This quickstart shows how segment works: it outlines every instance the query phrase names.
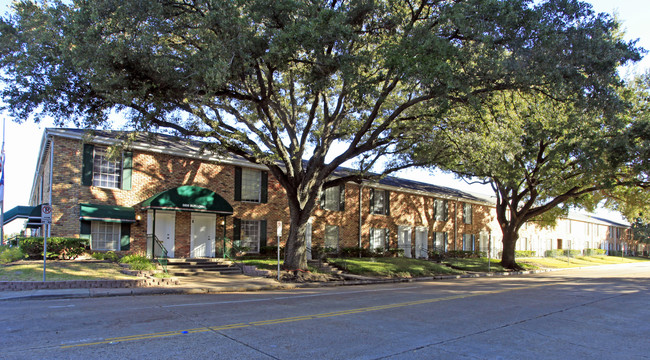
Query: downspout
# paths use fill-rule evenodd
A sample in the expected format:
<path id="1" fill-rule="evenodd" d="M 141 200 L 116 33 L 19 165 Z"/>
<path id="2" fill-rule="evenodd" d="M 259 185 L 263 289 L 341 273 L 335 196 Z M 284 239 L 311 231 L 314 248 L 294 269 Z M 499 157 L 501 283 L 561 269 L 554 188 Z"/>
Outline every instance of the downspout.
<path id="1" fill-rule="evenodd" d="M 52 200 L 52 196 L 53 186 L 52 182 L 53 178 L 53 166 L 54 156 L 53 158 L 54 152 L 53 150 L 54 146 L 54 138 L 50 136 L 50 159 L 49 180 L 49 203 L 51 207 L 53 205 Z M 51 224 L 47 226 L 48 232 L 47 236 L 51 238 Z"/>
<path id="2" fill-rule="evenodd" d="M 358 207 L 359 211 L 358 228 L 358 237 L 359 257 L 361 258 L 362 236 L 362 210 L 363 206 L 362 195 L 363 188 L 365 187 L 361 182 L 359 185 L 359 196 Z"/>
<path id="3" fill-rule="evenodd" d="M 458 250 L 457 249 L 457 245 L 458 225 L 458 211 L 459 199 L 457 196 L 456 201 L 454 207 L 454 251 Z"/>

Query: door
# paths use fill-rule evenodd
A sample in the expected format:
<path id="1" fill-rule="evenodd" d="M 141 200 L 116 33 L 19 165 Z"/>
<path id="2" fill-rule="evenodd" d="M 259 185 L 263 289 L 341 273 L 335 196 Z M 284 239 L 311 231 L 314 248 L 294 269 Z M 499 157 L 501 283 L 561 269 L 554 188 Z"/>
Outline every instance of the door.
<path id="1" fill-rule="evenodd" d="M 428 229 L 425 227 L 417 227 L 415 234 L 415 243 L 416 251 L 415 249 L 416 258 L 420 258 L 427 259 L 428 257 L 428 245 L 427 241 L 428 237 Z"/>
<path id="2" fill-rule="evenodd" d="M 155 211 L 155 232 L 153 230 L 153 220 L 154 212 L 150 209 L 147 214 L 148 221 L 147 232 L 148 234 L 155 233 L 156 236 L 163 244 L 168 251 L 167 256 L 170 257 L 174 257 L 175 243 L 175 212 L 161 211 Z M 154 256 L 161 256 L 161 250 L 159 246 L 155 246 Z"/>
<path id="3" fill-rule="evenodd" d="M 404 256 L 408 258 L 412 258 L 411 249 L 412 248 L 411 241 L 411 227 L 405 226 L 398 226 L 398 248 L 404 250 Z"/>
<path id="4" fill-rule="evenodd" d="M 215 257 L 216 222 L 216 214 L 195 213 L 191 213 L 191 250 L 190 257 L 194 258 L 199 257 Z"/>

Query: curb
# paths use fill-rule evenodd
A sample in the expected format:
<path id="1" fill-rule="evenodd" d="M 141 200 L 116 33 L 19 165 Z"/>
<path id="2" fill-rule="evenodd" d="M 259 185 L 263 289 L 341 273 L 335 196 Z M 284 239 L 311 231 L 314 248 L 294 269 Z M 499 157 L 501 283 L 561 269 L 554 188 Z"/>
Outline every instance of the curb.
<path id="1" fill-rule="evenodd" d="M 478 273 L 459 275 L 445 275 L 411 278 L 397 278 L 383 279 L 355 276 L 349 276 L 350 280 L 327 282 L 301 283 L 286 283 L 262 285 L 223 286 L 204 288 L 160 288 L 156 287 L 138 288 L 103 288 L 31 290 L 21 291 L 10 291 L 0 292 L 0 301 L 21 300 L 65 299 L 152 295 L 177 295 L 210 294 L 240 292 L 267 291 L 274 290 L 290 290 L 300 288 L 312 288 L 379 284 L 402 283 L 470 278 L 505 276 L 527 275 L 566 270 L 572 270 L 592 267 L 594 266 L 553 269 L 547 269 L 505 272 Z"/>

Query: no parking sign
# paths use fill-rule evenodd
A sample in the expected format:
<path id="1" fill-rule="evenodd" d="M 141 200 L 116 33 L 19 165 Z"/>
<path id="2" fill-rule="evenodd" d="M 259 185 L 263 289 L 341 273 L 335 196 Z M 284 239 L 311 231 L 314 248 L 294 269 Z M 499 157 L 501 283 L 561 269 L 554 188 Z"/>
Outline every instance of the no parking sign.
<path id="1" fill-rule="evenodd" d="M 52 209 L 51 205 L 47 204 L 43 204 L 41 207 L 41 223 L 46 224 L 51 224 L 52 220 Z"/>

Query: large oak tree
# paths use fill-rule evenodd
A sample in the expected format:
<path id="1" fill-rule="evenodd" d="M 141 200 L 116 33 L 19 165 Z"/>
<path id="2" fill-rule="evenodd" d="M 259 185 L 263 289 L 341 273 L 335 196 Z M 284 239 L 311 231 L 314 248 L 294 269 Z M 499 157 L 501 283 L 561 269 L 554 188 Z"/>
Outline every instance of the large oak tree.
<path id="1" fill-rule="evenodd" d="M 616 64 L 638 56 L 632 46 L 612 36 L 613 21 L 605 15 L 594 15 L 584 3 L 570 0 L 550 0 L 537 5 L 528 0 L 252 0 L 215 1 L 183 0 L 136 1 L 132 0 L 77 0 L 36 3 L 24 0 L 14 4 L 14 14 L 0 21 L 0 59 L 5 85 L 1 95 L 19 121 L 48 114 L 61 122 L 70 121 L 90 127 L 107 122 L 112 111 L 120 111 L 136 130 L 167 128 L 180 134 L 210 141 L 213 150 L 231 152 L 259 164 L 264 164 L 285 189 L 291 216 L 285 267 L 306 269 L 304 233 L 322 187 L 362 178 L 363 172 L 332 180 L 331 173 L 346 161 L 363 158 L 371 165 L 377 157 L 403 150 L 397 142 L 413 124 L 439 117 L 449 106 L 500 91 L 597 94 L 599 99 L 610 92 Z M 392 162 L 394 168 L 412 165 Z"/>

